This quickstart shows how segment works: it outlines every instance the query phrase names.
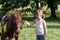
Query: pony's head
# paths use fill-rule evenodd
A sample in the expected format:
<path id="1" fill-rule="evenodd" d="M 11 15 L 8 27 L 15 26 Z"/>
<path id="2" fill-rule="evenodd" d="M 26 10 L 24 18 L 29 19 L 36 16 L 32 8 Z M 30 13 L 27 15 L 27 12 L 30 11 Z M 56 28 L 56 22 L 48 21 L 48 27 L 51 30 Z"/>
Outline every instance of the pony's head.
<path id="1" fill-rule="evenodd" d="M 15 32 L 19 32 L 21 25 L 21 21 L 22 17 L 19 11 L 14 12 L 16 13 L 11 14 L 10 20 L 12 27 Z"/>

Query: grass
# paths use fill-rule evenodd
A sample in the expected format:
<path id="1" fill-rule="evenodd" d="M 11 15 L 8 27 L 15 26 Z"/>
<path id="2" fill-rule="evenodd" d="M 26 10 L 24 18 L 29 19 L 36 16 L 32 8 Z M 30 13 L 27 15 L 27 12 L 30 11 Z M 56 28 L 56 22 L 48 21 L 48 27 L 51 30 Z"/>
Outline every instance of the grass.
<path id="1" fill-rule="evenodd" d="M 46 40 L 60 40 L 60 23 L 56 21 L 59 21 L 57 20 L 55 21 L 47 21 L 47 27 L 48 31 L 47 35 Z M 26 25 L 24 25 L 23 31 L 22 29 L 20 36 L 21 34 L 20 39 L 21 40 L 36 40 L 35 29 L 35 27 L 31 27 L 31 28 Z"/>
<path id="2" fill-rule="evenodd" d="M 60 23 L 56 22 L 52 21 L 54 22 L 50 21 L 52 22 L 47 22 L 47 25 L 48 31 L 46 40 L 60 40 Z M 56 19 L 56 21 L 57 21 L 57 20 Z"/>
<path id="3" fill-rule="evenodd" d="M 48 32 L 46 38 L 46 40 L 60 40 L 60 20 L 52 20 L 48 19 L 50 20 L 46 19 L 47 26 Z M 30 27 L 25 24 L 23 24 L 23 28 L 20 33 L 19 36 L 19 40 L 36 40 L 35 29 L 35 25 L 31 27 Z M 30 22 L 32 22 L 33 18 L 32 19 L 30 18 L 31 19 L 27 18 L 29 19 L 25 18 L 26 21 L 26 19 Z M 12 39 L 14 40 L 14 38 Z"/>

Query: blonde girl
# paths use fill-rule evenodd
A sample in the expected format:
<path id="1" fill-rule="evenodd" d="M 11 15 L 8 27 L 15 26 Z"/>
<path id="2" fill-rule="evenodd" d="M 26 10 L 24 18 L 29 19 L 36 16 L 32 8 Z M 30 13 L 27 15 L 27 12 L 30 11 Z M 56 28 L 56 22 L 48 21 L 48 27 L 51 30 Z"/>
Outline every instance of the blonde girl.
<path id="1" fill-rule="evenodd" d="M 36 24 L 35 30 L 36 34 L 36 40 L 45 40 L 46 34 L 47 34 L 47 30 L 46 23 L 44 19 L 44 15 L 42 10 L 37 10 L 35 13 L 35 17 L 32 23 L 30 24 L 29 22 L 25 21 L 29 26 L 33 26 L 31 25 Z"/>

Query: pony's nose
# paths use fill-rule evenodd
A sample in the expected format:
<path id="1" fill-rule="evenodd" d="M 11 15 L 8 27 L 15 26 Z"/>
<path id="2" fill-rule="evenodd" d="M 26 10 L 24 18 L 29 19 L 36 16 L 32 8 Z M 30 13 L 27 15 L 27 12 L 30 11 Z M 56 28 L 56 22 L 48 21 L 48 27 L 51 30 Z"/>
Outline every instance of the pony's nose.
<path id="1" fill-rule="evenodd" d="M 20 31 L 20 28 L 16 29 L 19 31 Z"/>
<path id="2" fill-rule="evenodd" d="M 16 33 L 19 34 L 20 32 L 20 24 L 18 24 L 17 27 Z"/>
<path id="3" fill-rule="evenodd" d="M 20 29 L 19 27 L 16 31 L 17 35 L 18 34 L 20 33 Z"/>

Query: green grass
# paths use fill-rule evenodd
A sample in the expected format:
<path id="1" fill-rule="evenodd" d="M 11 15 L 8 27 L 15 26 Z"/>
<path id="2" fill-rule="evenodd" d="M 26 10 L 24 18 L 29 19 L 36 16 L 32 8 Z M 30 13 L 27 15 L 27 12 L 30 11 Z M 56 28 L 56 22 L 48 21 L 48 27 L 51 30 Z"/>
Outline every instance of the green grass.
<path id="1" fill-rule="evenodd" d="M 60 40 L 60 26 L 59 22 L 55 22 L 58 20 L 54 21 L 49 21 L 51 22 L 47 21 L 47 27 L 48 31 L 47 35 L 46 40 Z M 23 31 L 22 29 L 20 36 L 21 34 L 20 39 L 21 40 L 36 40 L 35 29 L 35 27 L 31 27 L 31 28 L 25 25 L 24 26 Z"/>
<path id="2" fill-rule="evenodd" d="M 60 40 L 60 20 L 49 20 L 47 18 L 46 22 L 47 24 L 48 34 L 47 32 L 46 40 Z M 25 24 L 24 23 L 23 28 L 20 33 L 19 36 L 19 40 L 36 40 L 35 29 L 35 25 L 31 27 L 30 27 Z M 31 21 L 30 21 L 28 22 L 33 22 Z M 30 20 L 32 20 L 31 18 Z M 14 40 L 14 38 L 12 39 Z"/>
<path id="3" fill-rule="evenodd" d="M 60 23 L 53 21 L 55 22 L 47 22 L 47 25 L 48 31 L 46 40 L 60 40 Z M 57 20 L 56 19 L 56 21 L 57 21 Z"/>

